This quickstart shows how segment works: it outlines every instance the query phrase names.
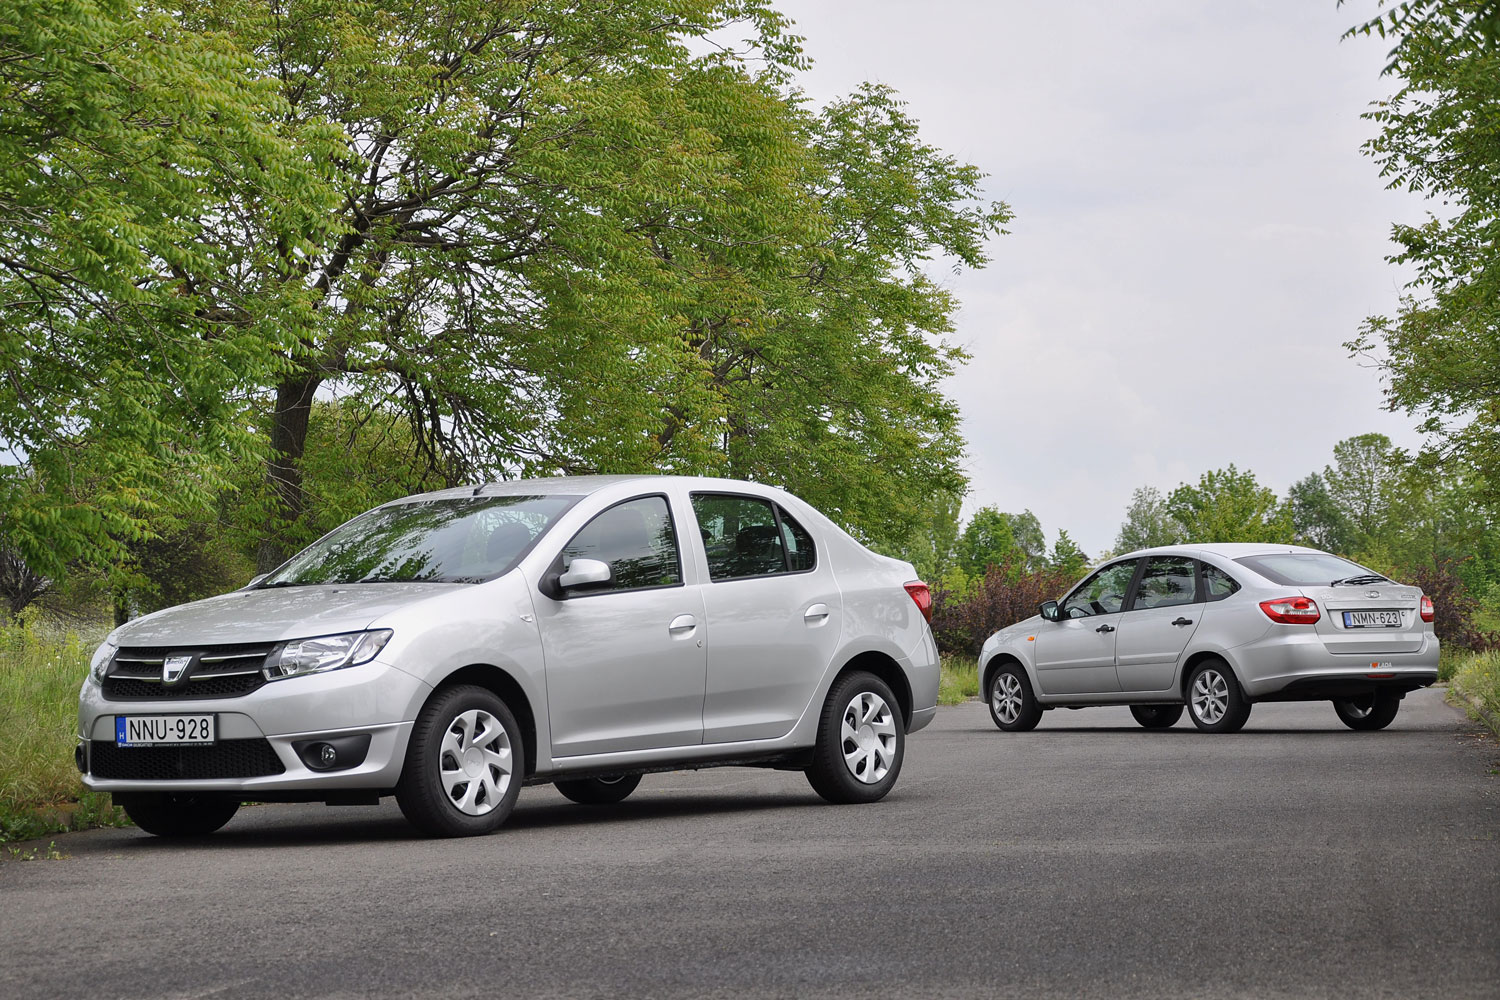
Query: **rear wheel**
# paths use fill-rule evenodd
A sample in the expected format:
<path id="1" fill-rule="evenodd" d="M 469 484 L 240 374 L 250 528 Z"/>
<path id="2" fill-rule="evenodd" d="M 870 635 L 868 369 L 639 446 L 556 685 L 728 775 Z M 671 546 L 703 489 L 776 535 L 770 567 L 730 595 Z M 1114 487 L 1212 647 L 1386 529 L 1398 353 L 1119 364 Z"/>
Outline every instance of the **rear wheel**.
<path id="1" fill-rule="evenodd" d="M 1372 693 L 1367 695 L 1346 699 L 1335 699 L 1332 703 L 1341 721 L 1353 731 L 1375 731 L 1385 728 L 1394 720 L 1400 708 L 1400 698 L 1396 696 Z"/>
<path id="2" fill-rule="evenodd" d="M 630 795 L 641 782 L 641 774 L 598 778 L 589 778 L 554 782 L 555 786 L 560 793 L 574 802 L 589 805 L 601 805 L 618 803 Z"/>
<path id="3" fill-rule="evenodd" d="M 396 790 L 396 799 L 405 817 L 423 834 L 446 837 L 469 836 L 490 833 L 504 823 L 515 806 L 524 772 L 524 750 L 520 730 L 511 712 L 495 693 L 476 686 L 458 686 L 438 693 L 421 711 L 412 732 L 403 771 Z"/>
<path id="4" fill-rule="evenodd" d="M 1202 661 L 1194 669 L 1188 680 L 1188 713 L 1194 724 L 1200 731 L 1212 733 L 1230 733 L 1240 731 L 1248 719 L 1251 707 L 1241 691 L 1232 671 L 1224 661 L 1215 658 Z"/>
<path id="5" fill-rule="evenodd" d="M 1131 705 L 1130 710 L 1132 715 L 1141 726 L 1150 729 L 1157 729 L 1168 728 L 1175 724 L 1182 716 L 1184 709 L 1183 705 Z"/>
<path id="6" fill-rule="evenodd" d="M 866 672 L 854 672 L 834 683 L 821 714 L 812 767 L 805 772 L 813 789 L 827 801 L 838 804 L 874 802 L 884 797 L 895 783 L 904 755 L 905 728 L 899 704 L 885 682 Z"/>
<path id="7" fill-rule="evenodd" d="M 202 795 L 162 793 L 118 793 L 111 797 L 114 803 L 122 807 L 133 822 L 144 831 L 165 838 L 205 837 L 223 827 L 236 813 L 240 805 L 238 799 Z"/>
<path id="8" fill-rule="evenodd" d="M 1008 663 L 1001 666 L 992 676 L 988 698 L 991 717 L 999 729 L 1016 732 L 1033 730 L 1039 723 L 1043 710 L 1037 703 L 1023 667 L 1015 663 Z"/>

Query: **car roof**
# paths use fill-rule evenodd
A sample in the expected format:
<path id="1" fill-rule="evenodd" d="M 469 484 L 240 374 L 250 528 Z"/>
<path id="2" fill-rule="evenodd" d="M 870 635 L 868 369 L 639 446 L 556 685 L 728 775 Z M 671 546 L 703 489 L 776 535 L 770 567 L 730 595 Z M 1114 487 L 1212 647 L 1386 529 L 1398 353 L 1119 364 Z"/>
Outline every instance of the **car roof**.
<path id="1" fill-rule="evenodd" d="M 659 484 L 669 482 L 683 482 L 709 489 L 747 489 L 781 492 L 778 487 L 746 481 L 708 477 L 643 474 L 639 475 L 595 475 L 550 477 L 499 481 L 455 487 L 401 498 L 390 502 L 396 504 L 425 500 L 485 496 L 530 495 L 569 496 L 583 497 L 620 484 Z"/>
<path id="2" fill-rule="evenodd" d="M 1184 544 L 1154 547 L 1121 554 L 1113 559 L 1119 559 L 1149 555 L 1180 555 L 1189 556 L 1212 555 L 1227 559 L 1238 559 L 1243 557 L 1283 553 L 1325 554 L 1323 550 L 1291 544 L 1277 544 L 1239 542 L 1227 543 Z"/>

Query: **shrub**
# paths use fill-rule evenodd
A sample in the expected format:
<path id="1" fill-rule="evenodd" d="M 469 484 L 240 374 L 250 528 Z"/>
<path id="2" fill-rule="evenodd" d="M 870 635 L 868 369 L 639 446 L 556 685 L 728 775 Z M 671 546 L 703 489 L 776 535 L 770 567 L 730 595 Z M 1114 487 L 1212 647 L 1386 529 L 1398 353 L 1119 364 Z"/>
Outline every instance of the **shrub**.
<path id="1" fill-rule="evenodd" d="M 1067 568 L 1046 567 L 1029 572 L 1024 569 L 1024 556 L 1010 553 L 1002 564 L 990 565 L 982 578 L 972 581 L 964 592 L 940 587 L 934 595 L 932 627 L 940 651 L 976 657 L 984 641 L 995 631 L 1035 615 L 1041 602 L 1059 598 L 1076 579 Z"/>
<path id="2" fill-rule="evenodd" d="M 1435 612 L 1434 628 L 1443 645 L 1478 651 L 1500 648 L 1500 635 L 1481 629 L 1480 602 L 1473 597 L 1451 564 L 1445 563 L 1413 567 L 1396 577 L 1422 588 L 1423 592 L 1433 600 Z"/>

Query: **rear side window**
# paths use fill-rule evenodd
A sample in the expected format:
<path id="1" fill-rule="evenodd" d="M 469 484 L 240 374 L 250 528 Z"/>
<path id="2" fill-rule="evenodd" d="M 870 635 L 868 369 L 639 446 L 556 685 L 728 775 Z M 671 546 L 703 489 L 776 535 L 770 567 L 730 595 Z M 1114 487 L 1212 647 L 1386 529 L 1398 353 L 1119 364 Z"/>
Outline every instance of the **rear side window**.
<path id="1" fill-rule="evenodd" d="M 1194 603 L 1196 594 L 1195 560 L 1178 556 L 1153 556 L 1148 559 L 1132 603 L 1132 610 L 1169 607 Z"/>
<path id="2" fill-rule="evenodd" d="M 691 503 L 704 542 L 711 579 L 717 581 L 782 573 L 787 572 L 786 543 L 773 503 L 758 498 L 720 494 L 693 494 Z"/>
<path id="3" fill-rule="evenodd" d="M 812 570 L 816 564 L 816 550 L 810 534 L 783 508 L 778 505 L 776 508 L 781 522 L 783 541 L 786 548 L 788 567 L 791 572 Z"/>
<path id="4" fill-rule="evenodd" d="M 1204 562 L 1201 567 L 1205 591 L 1206 601 L 1211 602 L 1218 601 L 1228 597 L 1240 589 L 1240 585 L 1225 572 Z"/>
<path id="5" fill-rule="evenodd" d="M 682 581 L 678 546 L 669 508 L 664 496 L 648 496 L 620 503 L 599 514 L 574 536 L 561 553 L 564 571 L 575 558 L 595 559 L 608 563 L 613 577 L 608 583 L 586 588 L 588 593 L 639 589 L 680 585 Z"/>

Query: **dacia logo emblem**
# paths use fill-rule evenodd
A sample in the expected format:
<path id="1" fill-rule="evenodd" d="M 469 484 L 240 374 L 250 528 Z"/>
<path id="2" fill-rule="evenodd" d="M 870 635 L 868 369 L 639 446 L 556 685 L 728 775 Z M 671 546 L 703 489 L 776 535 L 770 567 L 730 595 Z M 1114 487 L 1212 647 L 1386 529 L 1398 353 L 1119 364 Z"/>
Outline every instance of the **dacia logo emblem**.
<path id="1" fill-rule="evenodd" d="M 162 675 L 162 682 L 167 685 L 172 685 L 181 680 L 192 659 L 191 655 L 181 655 L 177 656 L 168 656 L 163 660 Z"/>

